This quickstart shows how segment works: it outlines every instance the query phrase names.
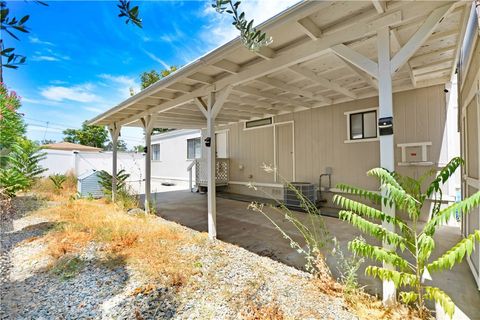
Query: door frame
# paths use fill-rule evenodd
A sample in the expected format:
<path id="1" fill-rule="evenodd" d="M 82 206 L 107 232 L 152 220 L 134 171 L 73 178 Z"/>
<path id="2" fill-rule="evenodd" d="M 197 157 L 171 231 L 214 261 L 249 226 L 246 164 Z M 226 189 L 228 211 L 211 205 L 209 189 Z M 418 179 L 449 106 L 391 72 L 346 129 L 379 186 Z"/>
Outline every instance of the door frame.
<path id="1" fill-rule="evenodd" d="M 292 180 L 294 181 L 296 180 L 295 159 L 295 134 L 294 121 L 292 120 L 290 121 L 286 121 L 282 122 L 274 123 L 271 125 L 273 130 L 273 144 L 274 148 L 273 153 L 274 163 L 274 167 L 276 168 L 278 167 L 277 158 L 277 139 L 276 128 L 279 126 L 286 125 L 290 125 L 291 123 L 292 137 Z M 277 174 L 275 171 L 274 178 L 274 182 L 277 182 Z"/>

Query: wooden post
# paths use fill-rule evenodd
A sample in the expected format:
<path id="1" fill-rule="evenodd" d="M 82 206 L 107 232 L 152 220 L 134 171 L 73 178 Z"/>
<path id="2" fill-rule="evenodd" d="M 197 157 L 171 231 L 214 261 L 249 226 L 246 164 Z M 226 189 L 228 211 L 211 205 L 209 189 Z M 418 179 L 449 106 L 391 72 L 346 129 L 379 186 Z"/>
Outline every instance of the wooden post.
<path id="1" fill-rule="evenodd" d="M 112 123 L 108 128 L 109 131 L 111 136 L 112 142 L 112 201 L 114 202 L 116 201 L 117 191 L 117 148 L 118 138 L 120 135 L 121 126 L 118 126 L 117 123 Z"/>
<path id="2" fill-rule="evenodd" d="M 151 143 L 151 136 L 153 128 L 153 121 L 151 115 L 147 115 L 141 119 L 144 130 L 146 151 L 145 158 L 145 200 L 144 202 L 145 212 L 149 213 L 151 208 L 150 209 L 151 201 Z"/>
<path id="3" fill-rule="evenodd" d="M 390 64 L 390 32 L 389 27 L 385 27 L 377 31 L 378 67 L 379 108 L 379 118 L 389 117 L 393 117 L 393 103 L 392 78 Z M 395 171 L 394 158 L 394 134 L 380 136 L 380 166 L 390 171 Z M 396 290 L 393 281 L 383 281 L 383 303 L 388 306 L 396 303 Z M 391 216 L 395 216 L 395 207 L 382 204 L 382 211 Z M 383 223 L 383 227 L 393 232 L 395 228 L 394 224 Z M 384 263 L 384 268 L 393 268 L 392 266 Z M 389 245 L 384 243 L 384 247 L 391 249 Z M 384 195 L 386 190 L 382 190 Z"/>
<path id="4" fill-rule="evenodd" d="M 216 229 L 216 158 L 215 123 L 215 118 L 213 114 L 213 108 L 215 101 L 215 93 L 211 92 L 208 97 L 207 112 L 207 135 L 210 139 L 210 146 L 207 150 L 207 177 L 208 199 L 208 231 L 210 239 L 216 239 L 217 234 Z"/>

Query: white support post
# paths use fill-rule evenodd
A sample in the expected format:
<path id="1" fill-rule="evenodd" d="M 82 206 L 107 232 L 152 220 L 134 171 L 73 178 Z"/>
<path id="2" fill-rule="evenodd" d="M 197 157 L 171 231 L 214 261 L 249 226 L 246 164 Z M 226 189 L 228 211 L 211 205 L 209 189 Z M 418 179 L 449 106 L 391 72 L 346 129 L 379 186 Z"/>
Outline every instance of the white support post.
<path id="1" fill-rule="evenodd" d="M 151 115 L 147 115 L 141 119 L 144 130 L 145 138 L 146 151 L 145 158 L 145 200 L 144 202 L 145 212 L 150 213 L 151 197 L 151 135 L 153 128 L 153 121 Z"/>
<path id="2" fill-rule="evenodd" d="M 210 139 L 210 146 L 207 150 L 207 177 L 208 199 L 208 233 L 210 239 L 216 239 L 217 234 L 216 229 L 216 158 L 215 119 L 213 114 L 213 110 L 215 101 L 215 93 L 211 92 L 208 98 L 207 109 L 207 135 Z"/>
<path id="3" fill-rule="evenodd" d="M 392 76 L 390 70 L 390 32 L 389 27 L 385 27 L 378 30 L 377 34 L 378 36 L 377 44 L 378 54 L 378 76 L 379 98 L 379 118 L 389 117 L 393 117 L 393 104 L 392 81 Z M 380 136 L 380 166 L 390 171 L 394 171 L 394 134 L 389 135 L 384 135 Z M 396 290 L 392 281 L 383 281 L 383 303 L 388 306 L 394 304 L 396 300 Z M 395 207 L 382 204 L 382 211 L 391 216 L 395 216 Z M 395 228 L 393 224 L 383 223 L 383 227 L 392 232 Z M 384 268 L 394 268 L 390 265 L 384 263 Z M 384 243 L 383 246 L 390 249 L 388 244 Z M 385 194 L 385 190 L 382 190 L 382 194 Z"/>
<path id="4" fill-rule="evenodd" d="M 117 123 L 112 123 L 108 128 L 109 131 L 111 136 L 112 142 L 112 201 L 114 202 L 116 201 L 117 191 L 117 147 L 118 139 L 120 135 L 121 126 L 117 125 Z"/>

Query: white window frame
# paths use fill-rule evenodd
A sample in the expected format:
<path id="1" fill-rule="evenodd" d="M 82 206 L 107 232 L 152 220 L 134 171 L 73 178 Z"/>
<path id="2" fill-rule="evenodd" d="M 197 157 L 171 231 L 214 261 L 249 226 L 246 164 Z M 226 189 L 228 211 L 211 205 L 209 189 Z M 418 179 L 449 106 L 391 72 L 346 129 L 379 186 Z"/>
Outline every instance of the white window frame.
<path id="1" fill-rule="evenodd" d="M 369 112 L 376 111 L 377 115 L 377 120 L 378 118 L 378 111 L 379 113 L 378 107 L 372 107 L 374 108 L 369 108 L 344 112 L 344 114 L 346 117 L 347 127 L 346 131 L 347 135 L 347 139 L 343 141 L 345 142 L 343 143 L 357 143 L 366 142 L 379 141 L 379 131 L 378 124 L 376 121 L 377 137 L 373 138 L 357 139 L 351 139 L 350 115 L 360 113 L 365 113 Z"/>
<path id="2" fill-rule="evenodd" d="M 244 126 L 243 130 L 253 130 L 258 129 L 271 127 L 275 125 L 274 117 L 266 117 L 264 118 L 254 119 L 246 121 L 243 122 Z M 267 119 L 269 118 L 271 119 L 271 123 L 269 124 L 257 126 L 249 128 L 247 128 L 247 122 L 260 120 Z"/>
<path id="3" fill-rule="evenodd" d="M 151 161 L 161 161 L 161 150 L 160 143 L 154 143 L 156 144 L 151 144 Z M 154 146 L 158 146 L 158 159 L 155 159 L 155 157 Z"/>
<path id="4" fill-rule="evenodd" d="M 202 155 L 202 138 L 200 137 L 196 137 L 192 138 L 188 138 L 186 141 L 187 145 L 187 154 L 186 156 L 187 160 L 193 160 L 200 159 Z M 200 146 L 200 154 L 198 158 L 196 157 L 192 157 L 194 158 L 189 157 L 188 146 L 188 141 L 191 140 L 196 140 L 198 139 Z M 196 149 L 195 150 L 195 145 L 194 148 L 194 153 Z"/>

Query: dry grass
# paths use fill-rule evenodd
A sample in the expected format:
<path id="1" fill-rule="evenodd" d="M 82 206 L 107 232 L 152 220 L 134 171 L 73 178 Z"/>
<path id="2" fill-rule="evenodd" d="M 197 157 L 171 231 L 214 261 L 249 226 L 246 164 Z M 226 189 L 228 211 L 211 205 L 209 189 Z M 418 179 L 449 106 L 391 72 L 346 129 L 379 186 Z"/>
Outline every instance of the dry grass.
<path id="1" fill-rule="evenodd" d="M 46 199 L 50 201 L 54 201 L 58 202 L 68 200 L 71 196 L 75 196 L 77 192 L 77 179 L 73 172 L 68 172 L 66 175 L 66 181 L 62 184 L 63 188 L 62 190 L 56 190 L 54 185 L 52 181 L 48 177 L 37 180 L 33 187 L 31 191 L 37 195 Z"/>
<path id="2" fill-rule="evenodd" d="M 147 215 L 141 216 L 130 216 L 113 204 L 108 204 L 101 200 L 77 200 L 66 202 L 58 206 L 45 209 L 39 212 L 40 215 L 45 215 L 61 223 L 61 227 L 45 236 L 48 243 L 48 254 L 57 259 L 67 254 L 78 252 L 92 240 L 104 244 L 103 249 L 105 255 L 121 257 L 123 261 L 142 271 L 148 276 L 162 281 L 167 285 L 177 287 L 184 285 L 195 271 L 193 262 L 198 259 L 180 250 L 183 245 L 190 244 L 195 241 L 201 243 L 206 240 L 206 236 L 193 237 L 181 227 L 160 221 L 156 217 Z"/>
<path id="3" fill-rule="evenodd" d="M 258 304 L 251 302 L 247 304 L 246 312 L 242 313 L 242 318 L 246 320 L 281 320 L 285 319 L 284 313 L 280 308 L 277 303 L 273 302 L 266 304 Z"/>

